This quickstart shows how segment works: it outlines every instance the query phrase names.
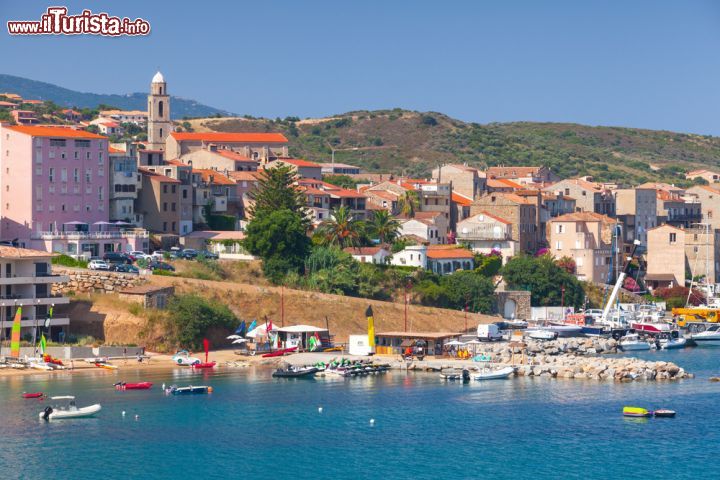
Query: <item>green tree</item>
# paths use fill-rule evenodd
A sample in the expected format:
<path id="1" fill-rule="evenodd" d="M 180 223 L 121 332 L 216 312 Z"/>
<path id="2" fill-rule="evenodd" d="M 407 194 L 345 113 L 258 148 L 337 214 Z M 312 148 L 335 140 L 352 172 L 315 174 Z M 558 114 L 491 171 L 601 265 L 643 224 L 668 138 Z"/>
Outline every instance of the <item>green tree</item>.
<path id="1" fill-rule="evenodd" d="M 564 304 L 569 306 L 581 307 L 585 296 L 582 286 L 575 276 L 569 273 L 563 268 L 557 265 L 551 255 L 543 255 L 539 257 L 534 257 L 527 255 L 512 257 L 503 268 L 501 272 L 509 289 L 531 291 L 531 302 L 533 306 L 556 306 L 561 304 L 563 294 L 562 290 L 564 286 Z"/>
<path id="2" fill-rule="evenodd" d="M 310 249 L 310 240 L 307 235 L 307 219 L 298 213 L 288 209 L 280 209 L 269 213 L 264 210 L 259 210 L 248 224 L 246 230 L 246 237 L 243 242 L 244 246 L 251 254 L 259 256 L 263 262 L 263 270 L 267 278 L 274 283 L 280 283 L 287 272 L 300 272 Z"/>
<path id="3" fill-rule="evenodd" d="M 442 277 L 440 284 L 445 289 L 448 301 L 448 307 L 458 309 L 464 308 L 466 303 L 470 311 L 486 313 L 492 312 L 493 302 L 494 285 L 490 279 L 472 271 L 462 270 Z"/>
<path id="4" fill-rule="evenodd" d="M 291 167 L 283 164 L 274 168 L 262 171 L 258 179 L 258 187 L 249 194 L 254 203 L 248 210 L 252 217 L 259 217 L 280 210 L 288 210 L 302 217 L 305 225 L 309 226 L 307 215 L 306 200 L 304 195 L 295 185 L 295 174 Z"/>
<path id="5" fill-rule="evenodd" d="M 402 216 L 409 218 L 413 218 L 416 212 L 419 208 L 419 201 L 418 197 L 417 192 L 411 190 L 407 190 L 404 195 L 399 198 L 398 203 L 398 208 Z"/>
<path id="6" fill-rule="evenodd" d="M 216 302 L 212 302 L 200 296 L 192 295 L 178 295 L 173 297 L 168 304 L 168 308 L 173 326 L 175 341 L 179 346 L 192 349 L 200 349 L 202 345 L 202 339 L 207 336 L 210 330 L 219 328 L 228 330 L 234 328 L 237 324 L 237 319 L 227 306 Z"/>
<path id="7" fill-rule="evenodd" d="M 487 277 L 492 277 L 498 274 L 502 266 L 502 256 L 499 254 L 492 253 L 487 255 L 477 254 L 474 256 L 475 272 Z"/>
<path id="8" fill-rule="evenodd" d="M 338 209 L 334 209 L 329 218 L 323 221 L 316 230 L 316 234 L 319 238 L 322 245 L 330 246 L 334 246 L 342 248 L 359 246 L 362 241 L 364 229 L 364 223 L 356 219 L 348 207 L 343 206 Z"/>
<path id="9" fill-rule="evenodd" d="M 372 215 L 367 224 L 368 233 L 372 239 L 379 239 L 382 244 L 392 243 L 398 238 L 400 231 L 400 225 L 398 221 L 390 215 L 389 211 L 383 210 L 376 210 Z"/>

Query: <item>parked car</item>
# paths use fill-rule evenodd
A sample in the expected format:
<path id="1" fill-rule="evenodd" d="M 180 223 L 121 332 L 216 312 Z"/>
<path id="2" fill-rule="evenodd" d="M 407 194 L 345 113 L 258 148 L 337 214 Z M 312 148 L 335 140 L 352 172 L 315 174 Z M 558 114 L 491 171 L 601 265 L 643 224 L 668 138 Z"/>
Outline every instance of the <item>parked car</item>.
<path id="1" fill-rule="evenodd" d="M 110 263 L 114 263 L 131 264 L 132 260 L 125 254 L 116 252 L 110 252 L 103 255 L 103 260 Z"/>
<path id="2" fill-rule="evenodd" d="M 219 255 L 217 253 L 211 252 L 207 250 L 202 250 L 197 252 L 197 256 L 201 256 L 207 259 L 213 259 L 215 260 L 219 259 Z"/>
<path id="3" fill-rule="evenodd" d="M 95 270 L 109 270 L 110 267 L 109 267 L 108 263 L 103 260 L 91 260 L 88 264 L 88 269 Z"/>
<path id="4" fill-rule="evenodd" d="M 159 261 L 164 260 L 165 256 L 166 253 L 170 253 L 163 250 L 157 250 L 153 252 L 151 256 L 153 260 L 155 260 Z"/>
<path id="5" fill-rule="evenodd" d="M 132 265 L 124 264 L 113 264 L 110 268 L 111 271 L 126 273 L 139 274 L 139 269 L 136 267 Z"/>
<path id="6" fill-rule="evenodd" d="M 135 260 L 143 259 L 149 261 L 153 260 L 152 256 L 144 252 L 140 251 L 133 251 L 129 253 L 129 256 Z"/>
<path id="7" fill-rule="evenodd" d="M 185 249 L 177 253 L 180 259 L 181 258 L 188 259 L 188 260 L 196 258 L 198 255 L 198 251 L 194 249 Z"/>
<path id="8" fill-rule="evenodd" d="M 165 262 L 153 261 L 155 262 L 150 263 L 148 267 L 151 270 L 163 270 L 175 272 L 175 268 L 171 265 Z"/>

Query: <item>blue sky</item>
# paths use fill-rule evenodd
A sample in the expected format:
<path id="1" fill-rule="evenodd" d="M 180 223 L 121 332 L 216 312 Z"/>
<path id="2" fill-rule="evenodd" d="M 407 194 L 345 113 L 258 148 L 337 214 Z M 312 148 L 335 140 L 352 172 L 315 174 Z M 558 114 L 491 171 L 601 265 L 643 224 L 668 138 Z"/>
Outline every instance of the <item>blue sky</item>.
<path id="1" fill-rule="evenodd" d="M 49 2 L 0 0 L 1 20 L 37 20 L 48 5 L 65 4 L 73 14 L 85 8 L 151 21 L 152 34 L 144 38 L 56 37 L 10 37 L 5 30 L 0 34 L 1 72 L 46 81 L 72 89 L 102 93 L 146 91 L 157 68 L 164 72 L 171 93 L 244 115 L 315 117 L 359 109 L 401 108 L 438 111 L 463 120 L 480 122 L 543 121 L 629 126 L 720 135 L 720 1 L 551 1 L 295 0 L 172 2 L 125 0 L 121 2 Z"/>

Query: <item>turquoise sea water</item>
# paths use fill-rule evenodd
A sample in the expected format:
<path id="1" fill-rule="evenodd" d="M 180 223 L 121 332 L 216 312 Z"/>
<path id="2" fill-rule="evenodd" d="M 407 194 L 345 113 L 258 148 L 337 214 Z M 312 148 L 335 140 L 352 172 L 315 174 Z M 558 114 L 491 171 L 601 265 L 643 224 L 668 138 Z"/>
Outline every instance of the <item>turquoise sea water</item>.
<path id="1" fill-rule="evenodd" d="M 215 478 L 383 478 L 446 479 L 469 478 L 598 478 L 647 479 L 720 478 L 720 459 L 716 452 L 720 442 L 720 384 L 707 381 L 710 376 L 720 374 L 720 350 L 687 349 L 683 351 L 648 353 L 643 357 L 672 360 L 698 375 L 696 379 L 677 382 L 618 383 L 572 380 L 523 378 L 466 385 L 442 382 L 436 374 L 394 372 L 368 378 L 299 380 L 271 379 L 269 369 L 223 369 L 211 374 L 178 370 L 173 373 L 140 374 L 134 370 L 60 375 L 51 381 L 44 376 L 0 379 L 0 478 L 44 479 Z M 20 399 L 22 391 L 43 391 L 53 395 L 75 394 L 80 406 L 101 402 L 103 409 L 98 418 L 45 423 L 36 418 L 46 402 Z M 676 419 L 627 420 L 621 416 L 622 406 L 628 404 L 651 408 L 666 407 L 679 411 Z M 163 383 L 213 385 L 214 394 L 182 397 L 164 396 L 158 387 Z M 154 390 L 117 392 L 110 384 L 119 380 L 156 382 Z"/>

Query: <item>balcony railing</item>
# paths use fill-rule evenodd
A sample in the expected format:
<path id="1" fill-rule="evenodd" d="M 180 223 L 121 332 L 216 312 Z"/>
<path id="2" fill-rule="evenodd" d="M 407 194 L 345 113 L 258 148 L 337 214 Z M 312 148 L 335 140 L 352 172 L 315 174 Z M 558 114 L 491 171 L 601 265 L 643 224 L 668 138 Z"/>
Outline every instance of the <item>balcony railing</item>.
<path id="1" fill-rule="evenodd" d="M 146 230 L 135 230 L 131 231 L 97 232 L 41 232 L 37 233 L 32 237 L 35 238 L 45 240 L 108 240 L 126 238 L 149 238 L 149 232 Z"/>
<path id="2" fill-rule="evenodd" d="M 458 232 L 457 236 L 459 240 L 511 240 L 512 238 L 510 232 L 502 231 L 498 232 L 489 229 L 475 228 L 464 231 L 462 229 Z"/>

